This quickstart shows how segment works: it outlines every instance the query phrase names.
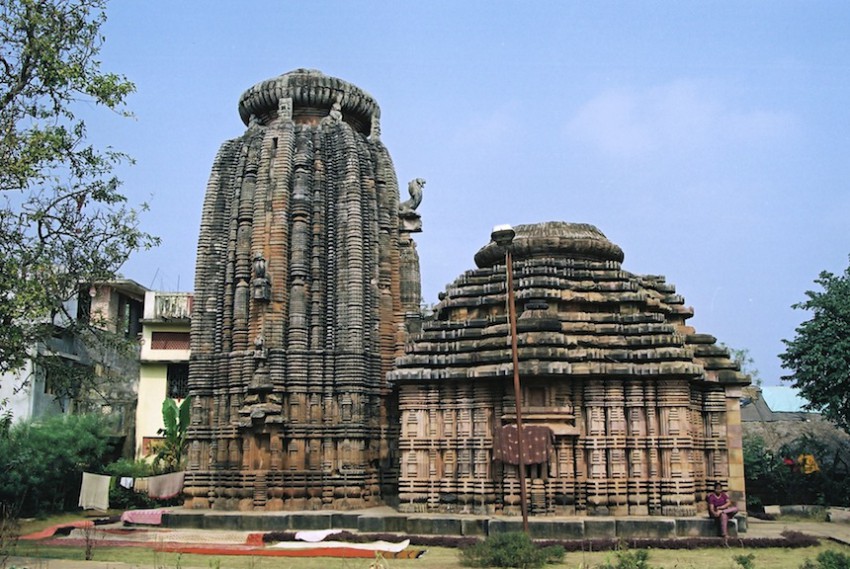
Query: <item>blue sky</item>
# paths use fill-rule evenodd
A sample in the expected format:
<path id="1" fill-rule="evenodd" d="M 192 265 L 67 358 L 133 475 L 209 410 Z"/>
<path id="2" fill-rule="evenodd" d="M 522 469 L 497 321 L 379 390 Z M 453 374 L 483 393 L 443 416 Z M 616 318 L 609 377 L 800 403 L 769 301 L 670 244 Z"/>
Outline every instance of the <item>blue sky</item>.
<path id="1" fill-rule="evenodd" d="M 392 154 L 403 193 L 408 179 L 425 177 L 424 233 L 417 235 L 425 300 L 432 304 L 447 284 L 473 266 L 473 254 L 488 241 L 492 225 L 559 220 L 594 224 L 625 251 L 624 269 L 639 274 L 664 274 L 696 312 L 690 324 L 732 346 L 749 349 L 766 384 L 774 384 L 782 373 L 777 355 L 807 314 L 792 310 L 821 270 L 844 271 L 850 254 L 850 159 L 850 5 L 845 2 L 358 2 L 206 1 L 120 0 L 110 6 L 102 59 L 105 69 L 126 74 L 138 87 L 128 103 L 136 118 L 96 115 L 90 123 L 92 136 L 134 156 L 137 164 L 120 172 L 131 201 L 150 203 L 143 226 L 164 240 L 160 248 L 131 257 L 122 270 L 125 276 L 159 290 L 191 290 L 201 206 L 212 162 L 221 143 L 244 132 L 236 108 L 239 95 L 253 84 L 300 67 L 314 68 L 351 82 L 371 93 L 382 107 L 382 139 Z"/>

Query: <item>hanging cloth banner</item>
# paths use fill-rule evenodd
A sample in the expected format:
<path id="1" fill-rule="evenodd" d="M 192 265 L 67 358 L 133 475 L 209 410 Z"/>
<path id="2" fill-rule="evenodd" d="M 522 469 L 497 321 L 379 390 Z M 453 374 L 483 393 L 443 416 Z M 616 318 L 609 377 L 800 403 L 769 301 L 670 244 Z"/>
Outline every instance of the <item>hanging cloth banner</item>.
<path id="1" fill-rule="evenodd" d="M 78 506 L 84 509 L 94 509 L 104 511 L 109 510 L 109 489 L 111 478 L 110 476 L 100 475 L 84 472 L 83 475 Z"/>
<path id="2" fill-rule="evenodd" d="M 148 497 L 156 499 L 169 499 L 177 496 L 182 492 L 184 480 L 184 472 L 175 472 L 173 473 L 149 477 L 147 479 L 147 483 Z"/>
<path id="3" fill-rule="evenodd" d="M 523 457 L 525 465 L 547 463 L 553 450 L 553 432 L 549 427 L 537 425 L 523 425 Z M 497 438 L 494 442 L 493 459 L 508 464 L 519 465 L 519 458 L 517 430 L 514 424 L 504 426 L 499 430 Z"/>

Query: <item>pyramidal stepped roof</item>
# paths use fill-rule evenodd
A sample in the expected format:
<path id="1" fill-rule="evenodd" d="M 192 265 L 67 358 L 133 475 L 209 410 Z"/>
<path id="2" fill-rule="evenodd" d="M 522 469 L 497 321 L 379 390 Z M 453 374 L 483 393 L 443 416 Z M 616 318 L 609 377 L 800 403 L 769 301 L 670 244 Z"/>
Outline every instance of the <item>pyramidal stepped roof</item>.
<path id="1" fill-rule="evenodd" d="M 517 308 L 519 367 L 522 376 L 603 377 L 613 379 L 687 378 L 695 381 L 746 384 L 748 379 L 713 336 L 698 333 L 684 322 L 694 314 L 663 276 L 638 275 L 622 270 L 623 251 L 593 225 L 559 222 L 515 226 L 516 235 L 512 247 Z M 506 299 L 505 249 L 491 241 L 474 255 L 478 268 L 459 276 L 442 294 L 433 319 L 410 345 L 389 377 L 396 382 L 406 382 L 504 377 L 512 374 Z"/>

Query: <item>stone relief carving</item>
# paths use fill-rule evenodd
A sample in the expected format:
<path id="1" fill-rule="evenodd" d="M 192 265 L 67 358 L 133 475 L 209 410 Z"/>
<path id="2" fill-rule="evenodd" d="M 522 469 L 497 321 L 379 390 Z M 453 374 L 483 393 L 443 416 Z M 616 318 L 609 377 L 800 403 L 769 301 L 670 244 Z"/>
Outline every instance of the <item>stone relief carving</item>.
<path id="1" fill-rule="evenodd" d="M 266 360 L 268 356 L 267 350 L 265 346 L 265 340 L 264 336 L 260 334 L 255 338 L 254 343 L 254 351 L 253 356 L 254 360 Z"/>
<path id="2" fill-rule="evenodd" d="M 380 141 L 381 135 L 381 131 L 380 114 L 376 112 L 372 114 L 371 120 L 370 139 L 374 141 Z"/>
<path id="3" fill-rule="evenodd" d="M 332 105 L 329 115 L 321 120 L 320 124 L 325 125 L 332 125 L 339 124 L 343 119 L 341 102 L 337 98 Z"/>
<path id="4" fill-rule="evenodd" d="M 285 97 L 287 98 L 281 98 L 278 103 L 278 117 L 282 120 L 287 121 L 292 120 L 293 116 L 293 103 L 292 98 Z"/>
<path id="5" fill-rule="evenodd" d="M 255 300 L 268 302 L 271 297 L 271 284 L 269 280 L 266 276 L 266 263 L 265 259 L 262 255 L 258 254 L 254 256 L 253 262 L 254 276 L 252 281 L 253 297 Z"/>

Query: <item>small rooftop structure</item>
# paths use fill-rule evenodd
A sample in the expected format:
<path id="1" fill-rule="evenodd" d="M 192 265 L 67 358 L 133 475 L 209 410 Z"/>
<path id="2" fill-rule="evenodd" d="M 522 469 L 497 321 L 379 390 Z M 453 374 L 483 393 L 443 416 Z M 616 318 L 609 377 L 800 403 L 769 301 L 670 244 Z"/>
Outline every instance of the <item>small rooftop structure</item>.
<path id="1" fill-rule="evenodd" d="M 821 415 L 803 408 L 807 401 L 800 396 L 797 389 L 789 386 L 763 386 L 750 390 L 751 394 L 745 395 L 741 401 L 741 414 L 743 422 L 778 422 L 782 421 L 801 422 L 810 421 L 813 417 L 817 417 Z"/>
<path id="2" fill-rule="evenodd" d="M 775 412 L 812 412 L 803 408 L 809 402 L 801 396 L 796 388 L 789 386 L 761 386 L 761 394 L 768 406 Z"/>

